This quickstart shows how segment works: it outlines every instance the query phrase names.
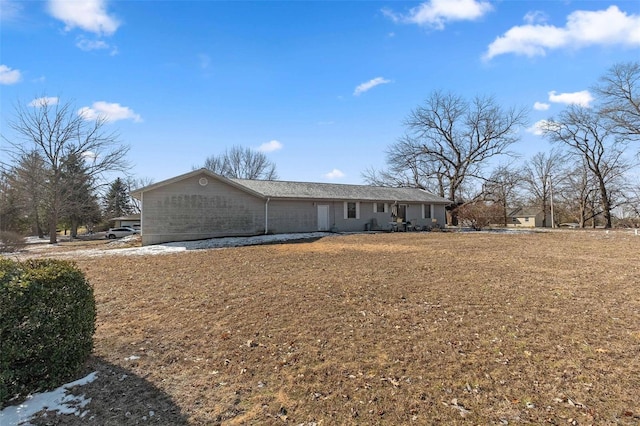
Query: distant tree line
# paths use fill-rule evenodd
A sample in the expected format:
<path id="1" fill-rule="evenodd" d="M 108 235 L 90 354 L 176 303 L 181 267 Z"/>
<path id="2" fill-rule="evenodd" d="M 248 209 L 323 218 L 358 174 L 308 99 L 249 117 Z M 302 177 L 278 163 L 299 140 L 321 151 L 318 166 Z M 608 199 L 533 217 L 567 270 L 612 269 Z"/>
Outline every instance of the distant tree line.
<path id="1" fill-rule="evenodd" d="M 519 139 L 518 133 L 527 123 L 527 111 L 523 108 L 503 108 L 492 97 L 478 97 L 468 100 L 454 94 L 435 91 L 420 105 L 411 111 L 405 121 L 406 133 L 387 148 L 386 155 L 387 166 L 384 170 L 368 169 L 362 177 L 370 184 L 386 186 L 403 186 L 423 188 L 451 200 L 453 205 L 448 214 L 448 222 L 455 225 L 460 217 L 472 223 L 487 223 L 507 225 L 509 210 L 524 206 L 534 207 L 545 213 L 545 227 L 553 203 L 555 225 L 566 222 L 577 223 L 579 227 L 602 226 L 609 228 L 615 224 L 640 226 L 640 183 L 638 179 L 638 149 L 634 142 L 640 141 L 640 62 L 614 64 L 593 87 L 599 102 L 592 108 L 572 104 L 558 115 L 539 124 L 539 132 L 555 146 L 551 151 L 538 153 L 519 165 L 510 149 Z"/>

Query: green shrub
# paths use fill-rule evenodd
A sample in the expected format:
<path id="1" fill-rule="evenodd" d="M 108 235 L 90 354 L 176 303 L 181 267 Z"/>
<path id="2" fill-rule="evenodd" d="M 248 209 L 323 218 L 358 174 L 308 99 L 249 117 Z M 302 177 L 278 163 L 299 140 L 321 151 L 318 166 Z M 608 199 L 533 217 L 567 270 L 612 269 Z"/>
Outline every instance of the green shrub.
<path id="1" fill-rule="evenodd" d="M 77 374 L 92 350 L 95 327 L 96 310 L 93 289 L 83 274 L 74 263 L 50 259 L 44 259 L 19 262 L 0 258 L 0 408 L 15 397 L 23 397 L 31 393 L 60 386 Z"/>
<path id="2" fill-rule="evenodd" d="M 23 249 L 26 245 L 25 238 L 19 234 L 14 232 L 8 231 L 0 231 L 0 253 L 4 253 L 15 252 Z"/>

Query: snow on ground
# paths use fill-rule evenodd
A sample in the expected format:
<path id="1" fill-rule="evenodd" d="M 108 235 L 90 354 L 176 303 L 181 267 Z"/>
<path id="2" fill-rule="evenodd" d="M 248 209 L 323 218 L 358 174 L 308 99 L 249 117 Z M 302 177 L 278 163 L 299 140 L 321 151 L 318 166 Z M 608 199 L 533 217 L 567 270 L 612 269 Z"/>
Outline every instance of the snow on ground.
<path id="1" fill-rule="evenodd" d="M 103 247 L 94 249 L 76 250 L 64 252 L 59 251 L 55 252 L 55 256 L 84 257 L 97 257 L 110 255 L 121 256 L 155 255 L 182 252 L 189 250 L 196 250 L 243 246 L 276 243 L 297 240 L 319 238 L 338 235 L 340 234 L 324 232 L 314 232 L 310 233 L 299 233 L 268 235 L 264 235 L 245 237 L 230 237 L 214 238 L 205 240 L 174 242 L 138 247 L 111 248 L 107 249 Z M 117 247 L 122 245 L 126 245 L 139 239 L 141 236 L 134 235 L 111 241 L 106 245 L 109 247 Z M 47 250 L 47 246 L 44 245 L 39 248 L 28 249 L 31 252 L 37 252 L 40 250 Z"/>
<path id="2" fill-rule="evenodd" d="M 87 256 L 95 255 L 100 256 L 105 254 L 122 255 L 152 255 L 179 252 L 181 251 L 244 246 L 265 244 L 283 242 L 294 240 L 320 238 L 338 234 L 319 232 L 314 232 L 312 233 L 302 233 L 250 236 L 251 237 L 226 237 L 203 240 L 175 242 L 139 247 L 135 247 L 107 250 L 85 250 Z M 136 238 L 134 237 L 125 237 L 119 241 L 126 242 L 126 238 Z"/>
<path id="3" fill-rule="evenodd" d="M 85 377 L 70 383 L 64 385 L 52 391 L 30 395 L 25 401 L 18 405 L 13 406 L 9 406 L 0 411 L 0 425 L 28 425 L 31 418 L 37 413 L 43 410 L 54 411 L 60 414 L 74 414 L 77 416 L 84 417 L 88 411 L 81 411 L 91 400 L 83 395 L 76 396 L 67 392 L 72 388 L 76 386 L 81 386 L 92 382 L 97 378 L 97 373 L 93 372 Z"/>

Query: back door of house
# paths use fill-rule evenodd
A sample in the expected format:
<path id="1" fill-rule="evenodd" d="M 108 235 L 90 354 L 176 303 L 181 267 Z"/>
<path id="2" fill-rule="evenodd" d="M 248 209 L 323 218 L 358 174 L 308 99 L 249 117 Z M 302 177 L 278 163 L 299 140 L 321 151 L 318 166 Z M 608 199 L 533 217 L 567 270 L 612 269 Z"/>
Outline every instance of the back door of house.
<path id="1" fill-rule="evenodd" d="M 329 216 L 329 205 L 317 205 L 318 219 L 318 231 L 327 231 L 330 229 Z"/>

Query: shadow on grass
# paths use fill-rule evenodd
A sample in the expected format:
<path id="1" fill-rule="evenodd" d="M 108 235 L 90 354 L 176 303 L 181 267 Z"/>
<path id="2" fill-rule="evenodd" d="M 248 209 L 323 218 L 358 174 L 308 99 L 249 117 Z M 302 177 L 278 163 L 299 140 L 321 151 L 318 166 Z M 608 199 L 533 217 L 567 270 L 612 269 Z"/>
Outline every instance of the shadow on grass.
<path id="1" fill-rule="evenodd" d="M 180 408 L 168 394 L 143 378 L 122 367 L 110 363 L 101 358 L 92 356 L 88 361 L 84 375 L 97 371 L 97 378 L 91 383 L 70 389 L 70 393 L 77 395 L 84 395 L 86 399 L 91 399 L 90 403 L 79 411 L 88 411 L 82 418 L 73 414 L 64 415 L 54 412 L 41 413 L 31 420 L 29 424 L 38 425 L 83 425 L 90 424 L 110 426 L 146 424 L 175 425 L 179 426 L 188 424 L 186 417 L 182 414 Z"/>

